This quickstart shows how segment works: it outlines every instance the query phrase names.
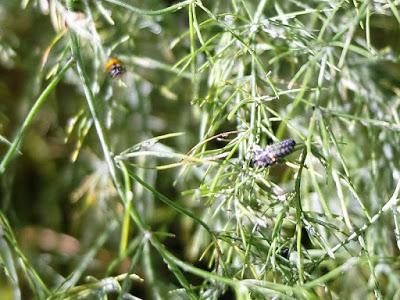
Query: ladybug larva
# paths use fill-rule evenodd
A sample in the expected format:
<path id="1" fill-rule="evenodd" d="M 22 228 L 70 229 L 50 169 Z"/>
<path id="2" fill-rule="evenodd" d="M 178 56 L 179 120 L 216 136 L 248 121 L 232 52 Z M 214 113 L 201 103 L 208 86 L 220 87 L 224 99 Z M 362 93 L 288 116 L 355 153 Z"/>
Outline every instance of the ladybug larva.
<path id="1" fill-rule="evenodd" d="M 296 142 L 292 139 L 287 139 L 278 143 L 268 146 L 264 149 L 257 147 L 254 149 L 252 162 L 253 162 L 254 167 L 267 167 L 272 165 L 282 158 L 288 155 L 293 152 Z"/>

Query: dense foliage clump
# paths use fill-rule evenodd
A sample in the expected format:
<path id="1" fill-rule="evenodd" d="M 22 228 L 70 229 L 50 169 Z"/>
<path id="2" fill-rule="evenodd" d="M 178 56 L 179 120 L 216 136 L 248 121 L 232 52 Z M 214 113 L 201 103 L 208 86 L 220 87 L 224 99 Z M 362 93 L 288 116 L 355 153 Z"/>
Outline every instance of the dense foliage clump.
<path id="1" fill-rule="evenodd" d="M 0 259 L 1 263 L 0 299 L 107 299 L 276 299 L 400 299 L 400 174 L 399 169 L 400 121 L 398 110 L 400 103 L 400 14 L 398 1 L 297 1 L 189 0 L 181 1 L 91 0 L 3 1 L 0 5 L 0 151 L 1 213 Z"/>

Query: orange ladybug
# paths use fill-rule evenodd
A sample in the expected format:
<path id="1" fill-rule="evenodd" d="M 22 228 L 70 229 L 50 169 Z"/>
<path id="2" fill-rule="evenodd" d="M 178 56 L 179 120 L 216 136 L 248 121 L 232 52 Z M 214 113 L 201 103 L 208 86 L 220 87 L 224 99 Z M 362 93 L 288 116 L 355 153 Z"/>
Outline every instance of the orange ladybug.
<path id="1" fill-rule="evenodd" d="M 113 58 L 109 58 L 105 65 L 105 68 L 109 74 L 112 79 L 113 77 L 113 79 L 118 77 L 125 73 L 126 70 L 125 69 L 123 65 L 119 59 L 112 57 Z"/>

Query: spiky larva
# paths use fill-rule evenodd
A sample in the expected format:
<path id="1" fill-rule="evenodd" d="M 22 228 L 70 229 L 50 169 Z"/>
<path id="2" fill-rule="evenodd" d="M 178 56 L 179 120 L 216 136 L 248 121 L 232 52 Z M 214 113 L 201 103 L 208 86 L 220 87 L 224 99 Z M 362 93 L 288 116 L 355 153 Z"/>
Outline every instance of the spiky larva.
<path id="1" fill-rule="evenodd" d="M 278 143 L 268 146 L 264 149 L 260 148 L 256 148 L 254 151 L 253 160 L 253 165 L 256 167 L 267 167 L 272 165 L 282 158 L 286 156 L 291 153 L 294 149 L 296 142 L 292 139 L 287 139 Z"/>

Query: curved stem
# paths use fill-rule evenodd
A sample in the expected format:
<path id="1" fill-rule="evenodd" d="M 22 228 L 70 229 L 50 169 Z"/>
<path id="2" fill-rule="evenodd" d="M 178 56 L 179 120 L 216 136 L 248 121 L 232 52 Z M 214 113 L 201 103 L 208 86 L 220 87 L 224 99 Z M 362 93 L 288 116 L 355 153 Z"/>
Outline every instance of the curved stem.
<path id="1" fill-rule="evenodd" d="M 24 134 L 27 129 L 32 123 L 34 118 L 37 114 L 44 103 L 47 99 L 50 94 L 55 88 L 67 70 L 70 68 L 74 61 L 73 58 L 70 58 L 57 75 L 53 79 L 48 85 L 37 99 L 35 103 L 32 107 L 19 130 L 13 142 L 5 155 L 2 160 L 0 166 L 0 174 L 5 172 L 5 170 L 9 164 L 16 154 L 22 140 Z"/>
<path id="2" fill-rule="evenodd" d="M 118 0 L 105 0 L 103 1 L 107 2 L 120 6 L 129 10 L 135 13 L 152 16 L 161 15 L 174 12 L 181 9 L 185 6 L 189 5 L 194 1 L 192 0 L 188 0 L 180 2 L 163 9 L 157 10 L 145 10 L 138 8 L 134 6 Z"/>

